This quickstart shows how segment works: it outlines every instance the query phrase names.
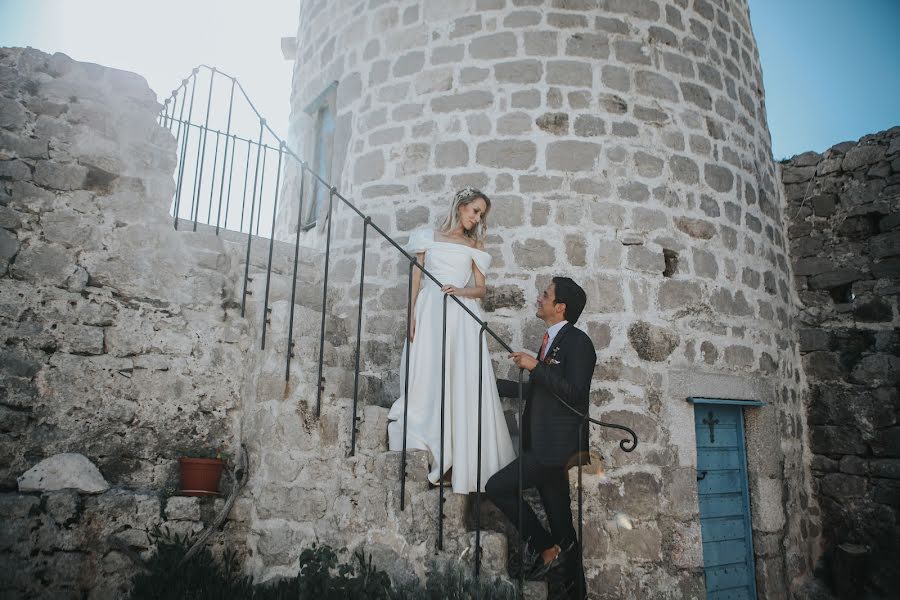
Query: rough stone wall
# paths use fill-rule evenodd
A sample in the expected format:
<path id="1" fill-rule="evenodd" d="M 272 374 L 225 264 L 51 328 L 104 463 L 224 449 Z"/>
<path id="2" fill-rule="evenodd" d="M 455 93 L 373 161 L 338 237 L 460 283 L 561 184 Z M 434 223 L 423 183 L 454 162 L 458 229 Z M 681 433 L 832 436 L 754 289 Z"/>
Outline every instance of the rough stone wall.
<path id="1" fill-rule="evenodd" d="M 591 480 L 587 489 L 586 553 L 590 585 L 602 597 L 635 597 L 643 592 L 680 598 L 703 594 L 702 565 L 695 476 L 696 455 L 690 394 L 761 399 L 767 407 L 746 412 L 758 584 L 762 597 L 786 598 L 808 572 L 816 538 L 816 509 L 809 497 L 799 357 L 792 328 L 794 309 L 780 193 L 771 156 L 758 58 L 745 2 L 625 0 L 462 0 L 375 2 L 307 2 L 301 8 L 294 82 L 291 142 L 308 160 L 312 119 L 302 111 L 334 81 L 338 82 L 332 182 L 401 242 L 412 229 L 437 223 L 456 188 L 478 186 L 494 199 L 488 250 L 494 257 L 485 307 L 489 324 L 515 347 L 536 348 L 543 328 L 529 308 L 552 274 L 567 273 L 585 286 L 590 300 L 580 324 L 592 337 L 599 351 L 591 411 L 593 416 L 634 426 L 642 442 L 632 456 L 615 450 L 613 433 L 594 434 L 595 449 L 607 455 L 608 480 Z M 373 240 L 367 260 L 364 372 L 372 383 L 368 401 L 385 404 L 396 397 L 408 268 L 387 245 Z M 339 208 L 335 220 L 336 248 L 332 277 L 335 314 L 352 316 L 358 286 L 361 224 L 351 212 Z M 619 510 L 634 518 L 634 529 L 618 529 L 612 516 Z M 501 377 L 510 371 L 501 353 L 494 354 Z"/>
<path id="2" fill-rule="evenodd" d="M 836 145 L 823 153 L 807 152 L 784 162 L 782 177 L 787 193 L 791 258 L 801 305 L 799 319 L 800 347 L 809 388 L 808 408 L 809 438 L 815 487 L 822 510 L 823 539 L 829 551 L 843 543 L 865 544 L 870 549 L 869 585 L 887 598 L 900 582 L 897 567 L 900 562 L 900 426 L 897 419 L 900 412 L 900 335 L 897 296 L 900 284 L 900 127 Z"/>
<path id="3" fill-rule="evenodd" d="M 195 444 L 230 449 L 240 433 L 236 414 L 243 384 L 247 325 L 223 304 L 229 284 L 222 242 L 174 231 L 167 211 L 173 194 L 174 139 L 155 122 L 159 106 L 143 78 L 136 75 L 33 50 L 0 48 L 0 453 L 0 498 L 4 522 L 0 551 L 2 596 L 15 589 L 18 597 L 81 597 L 81 591 L 92 590 L 90 597 L 122 597 L 121 586 L 130 573 L 128 560 L 111 550 L 104 538 L 112 533 L 139 549 L 148 545 L 143 529 L 164 521 L 179 532 L 198 526 L 201 508 L 197 501 L 180 497 L 167 502 L 163 490 L 176 484 L 178 451 Z M 15 478 L 42 459 L 61 452 L 79 452 L 93 461 L 113 488 L 99 496 L 62 492 L 17 494 Z"/>
<path id="4" fill-rule="evenodd" d="M 320 419 L 314 409 L 321 292 L 321 256 L 303 250 L 297 275 L 291 378 L 284 380 L 294 249 L 276 242 L 271 277 L 267 278 L 268 240 L 253 239 L 246 319 L 240 316 L 246 236 L 174 230 L 168 212 L 173 193 L 174 147 L 172 136 L 155 122 L 159 106 L 141 77 L 33 50 L 1 49 L 0 56 L 0 248 L 3 260 L 0 276 L 0 454 L 3 458 L 0 482 L 0 596 L 124 598 L 134 567 L 107 539 L 111 535 L 141 554 L 150 550 L 145 530 L 159 524 L 179 533 L 198 531 L 222 508 L 222 501 L 175 496 L 179 451 L 197 444 L 234 451 L 239 440 L 249 451 L 251 477 L 223 529 L 211 538 L 215 553 L 227 547 L 240 553 L 246 572 L 262 580 L 296 573 L 299 553 L 315 541 L 353 549 L 361 545 L 400 582 L 422 577 L 435 552 L 437 492 L 424 481 L 424 455 L 411 452 L 406 512 L 399 511 L 399 455 L 386 451 L 386 408 L 362 407 L 356 455 L 348 458 L 351 417 L 347 399 L 353 366 L 344 359 L 349 337 L 335 318 L 329 324 L 326 379 L 338 398 L 326 397 Z M 73 489 L 17 492 L 17 477 L 41 460 L 61 452 L 82 454 L 97 465 L 111 488 L 95 495 Z M 446 500 L 446 557 L 471 556 L 472 534 L 466 533 L 467 500 L 455 495 Z M 485 573 L 506 571 L 506 542 L 501 534 L 484 534 Z M 266 348 L 261 349 L 261 329 L 268 320 Z M 262 305 L 268 278 L 270 313 Z"/>

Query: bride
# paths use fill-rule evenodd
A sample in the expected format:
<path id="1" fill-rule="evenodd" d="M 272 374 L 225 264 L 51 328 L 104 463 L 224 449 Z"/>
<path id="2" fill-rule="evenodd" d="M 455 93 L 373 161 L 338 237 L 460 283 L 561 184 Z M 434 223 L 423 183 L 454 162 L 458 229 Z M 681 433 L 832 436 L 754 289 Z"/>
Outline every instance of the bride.
<path id="1" fill-rule="evenodd" d="M 405 375 L 406 353 L 410 351 L 407 420 L 407 448 L 428 450 L 431 454 L 431 469 L 427 477 L 434 485 L 449 472 L 453 491 L 459 493 L 475 492 L 477 488 L 478 408 L 479 367 L 482 385 L 481 492 L 489 477 L 516 458 L 498 395 L 496 381 L 485 338 L 480 335 L 480 325 L 451 299 L 447 299 L 446 358 L 444 453 L 444 473 L 440 473 L 441 432 L 441 386 L 444 294 L 455 296 L 478 317 L 483 318 L 476 299 L 485 297 L 485 275 L 492 258 L 482 247 L 491 200 L 477 189 L 465 188 L 457 192 L 447 215 L 439 230 L 423 229 L 412 234 L 407 249 L 444 287 L 439 287 L 418 269 L 413 270 L 410 336 L 404 347 L 400 365 L 401 374 Z M 389 449 L 397 451 L 403 448 L 404 396 L 393 403 L 388 418 Z M 482 347 L 482 360 L 479 366 L 479 343 Z"/>

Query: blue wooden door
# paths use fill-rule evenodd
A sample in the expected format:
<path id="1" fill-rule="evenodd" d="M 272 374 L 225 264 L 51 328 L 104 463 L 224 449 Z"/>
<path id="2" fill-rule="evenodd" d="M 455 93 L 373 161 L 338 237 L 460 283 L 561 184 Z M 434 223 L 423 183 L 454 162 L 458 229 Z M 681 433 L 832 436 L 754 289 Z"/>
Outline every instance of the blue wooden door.
<path id="1" fill-rule="evenodd" d="M 708 600 L 756 600 L 756 594 L 749 498 L 748 494 L 742 406 L 721 404 L 695 404 L 695 423 L 697 446 L 697 478 L 707 596 Z"/>

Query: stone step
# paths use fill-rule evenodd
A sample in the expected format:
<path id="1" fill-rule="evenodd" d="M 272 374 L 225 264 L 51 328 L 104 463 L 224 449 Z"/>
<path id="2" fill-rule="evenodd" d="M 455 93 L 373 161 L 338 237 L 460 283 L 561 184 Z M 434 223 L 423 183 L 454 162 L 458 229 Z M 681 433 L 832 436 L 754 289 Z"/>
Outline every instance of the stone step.
<path id="1" fill-rule="evenodd" d="M 275 303 L 281 301 L 289 302 L 293 294 L 294 303 L 321 312 L 322 294 L 321 284 L 302 277 L 308 274 L 298 273 L 297 281 L 293 282 L 293 274 L 286 275 L 273 272 L 268 278 L 268 300 L 270 308 Z M 266 271 L 250 273 L 247 283 L 247 300 L 257 304 L 261 307 L 266 298 L 266 286 L 267 278 Z M 232 273 L 230 295 L 236 302 L 240 302 L 243 296 L 244 274 L 241 270 L 238 274 Z"/>
<path id="2" fill-rule="evenodd" d="M 242 265 L 246 262 L 246 251 L 248 238 L 250 243 L 250 257 L 251 271 L 257 270 L 266 271 L 269 259 L 270 239 L 222 229 L 216 234 L 214 227 L 198 224 L 197 230 L 193 231 L 193 222 L 180 220 L 178 231 L 187 247 L 197 250 L 221 251 L 232 257 L 234 263 Z M 295 249 L 294 244 L 276 240 L 272 246 L 272 269 L 276 272 L 287 274 L 293 271 Z M 322 252 L 310 248 L 300 247 L 296 254 L 299 265 L 298 271 L 317 271 L 322 269 Z"/>

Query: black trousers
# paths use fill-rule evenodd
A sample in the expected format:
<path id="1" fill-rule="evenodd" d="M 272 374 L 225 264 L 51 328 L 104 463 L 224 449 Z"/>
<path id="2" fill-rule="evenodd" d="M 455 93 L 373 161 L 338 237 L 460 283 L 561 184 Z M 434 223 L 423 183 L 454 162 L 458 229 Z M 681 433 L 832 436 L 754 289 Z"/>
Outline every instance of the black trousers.
<path id="1" fill-rule="evenodd" d="M 493 475 L 485 485 L 486 494 L 517 528 L 519 520 L 519 462 L 522 462 L 522 490 L 537 488 L 548 519 L 550 532 L 546 530 L 527 501 L 522 500 L 522 529 L 519 533 L 533 551 L 539 553 L 557 544 L 564 549 L 571 547 L 564 566 L 566 583 L 570 590 L 570 598 L 577 598 L 578 581 L 581 581 L 582 597 L 586 597 L 581 551 L 573 524 L 570 492 L 566 467 L 542 465 L 531 453 L 527 452 Z"/>

